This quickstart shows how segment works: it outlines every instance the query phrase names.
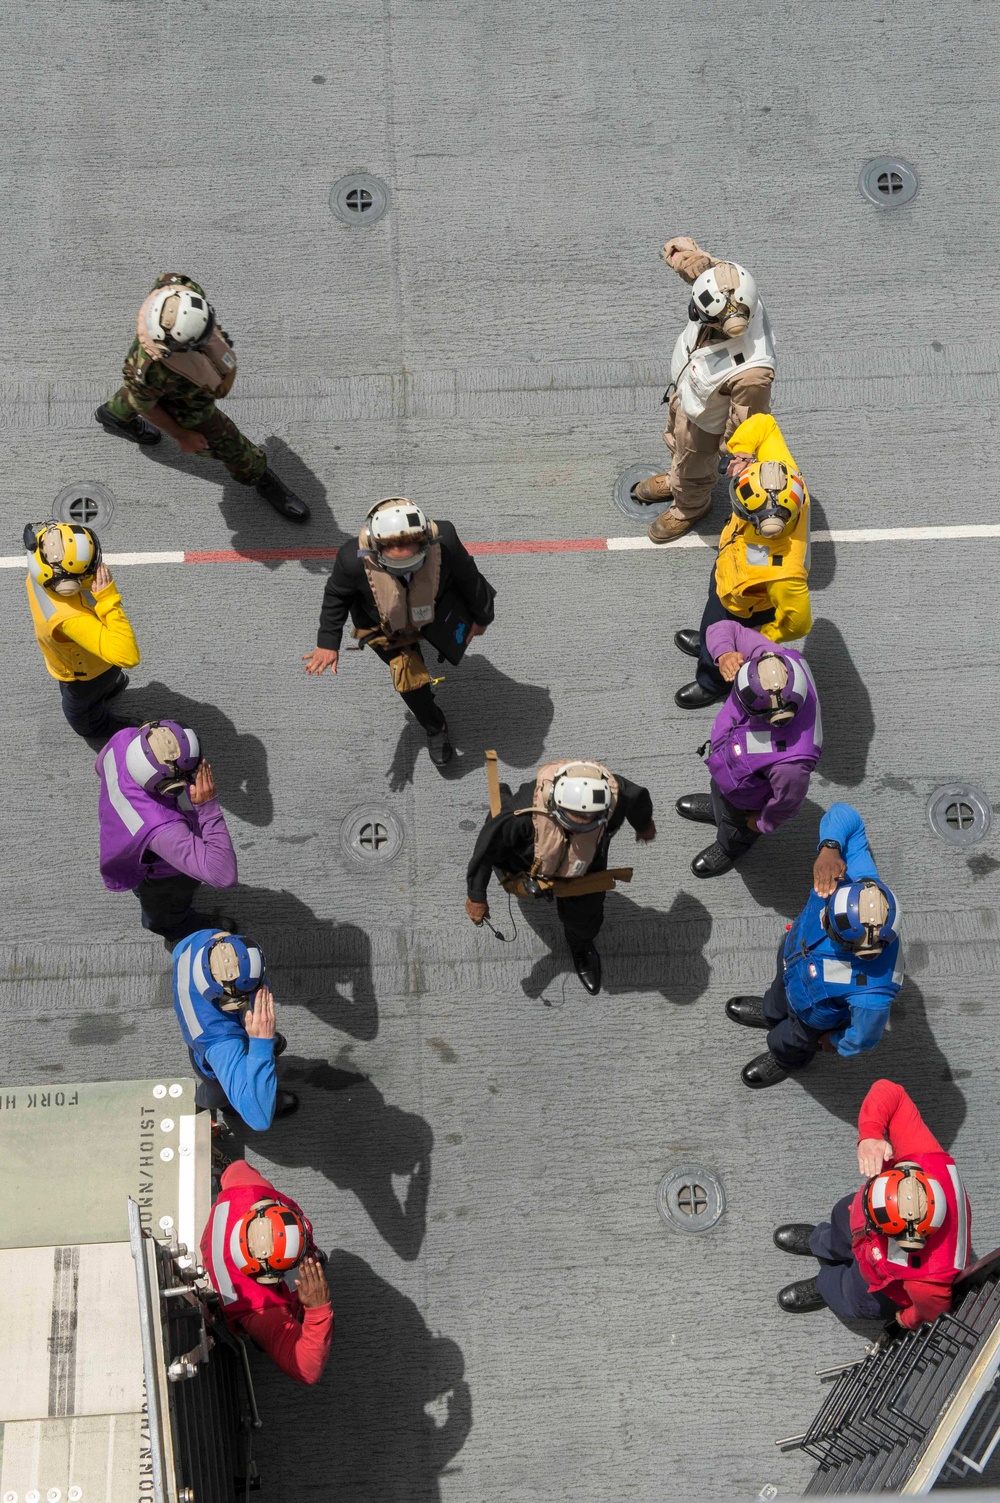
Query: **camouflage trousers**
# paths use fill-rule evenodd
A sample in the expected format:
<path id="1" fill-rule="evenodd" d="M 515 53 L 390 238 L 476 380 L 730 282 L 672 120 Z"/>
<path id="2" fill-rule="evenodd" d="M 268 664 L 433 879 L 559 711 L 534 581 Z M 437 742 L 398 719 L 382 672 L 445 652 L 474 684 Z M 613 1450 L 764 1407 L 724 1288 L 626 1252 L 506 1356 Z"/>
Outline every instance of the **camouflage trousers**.
<path id="1" fill-rule="evenodd" d="M 165 398 L 160 403 L 163 410 L 183 428 L 203 434 L 209 445 L 208 453 L 223 464 L 231 476 L 240 483 L 255 486 L 262 480 L 268 465 L 264 449 L 252 443 L 231 420 L 210 401 L 192 411 Z M 121 422 L 129 422 L 137 415 L 127 398 L 127 389 L 123 387 L 108 401 L 107 406 L 113 416 Z"/>

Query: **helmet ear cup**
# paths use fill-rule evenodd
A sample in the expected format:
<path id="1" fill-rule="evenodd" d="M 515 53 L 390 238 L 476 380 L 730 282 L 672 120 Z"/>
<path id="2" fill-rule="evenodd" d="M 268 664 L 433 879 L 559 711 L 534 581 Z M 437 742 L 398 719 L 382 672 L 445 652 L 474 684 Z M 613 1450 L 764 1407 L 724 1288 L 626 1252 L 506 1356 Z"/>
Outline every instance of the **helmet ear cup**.
<path id="1" fill-rule="evenodd" d="M 735 338 L 744 334 L 749 326 L 750 319 L 742 313 L 738 312 L 727 315 L 721 326 L 723 334 L 731 338 Z"/>

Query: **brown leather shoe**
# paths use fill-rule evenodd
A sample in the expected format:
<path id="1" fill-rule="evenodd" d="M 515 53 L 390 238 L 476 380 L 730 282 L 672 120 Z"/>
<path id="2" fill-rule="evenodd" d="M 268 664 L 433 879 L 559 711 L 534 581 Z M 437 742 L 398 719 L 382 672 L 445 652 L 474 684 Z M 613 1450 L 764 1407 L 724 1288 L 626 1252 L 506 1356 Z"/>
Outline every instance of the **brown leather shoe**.
<path id="1" fill-rule="evenodd" d="M 647 480 L 638 483 L 631 488 L 631 494 L 634 499 L 644 503 L 652 503 L 672 500 L 672 495 L 668 483 L 668 476 L 666 472 L 649 477 Z"/>
<path id="2" fill-rule="evenodd" d="M 661 514 L 647 529 L 647 535 L 655 543 L 660 544 L 670 542 L 685 534 L 693 525 L 692 521 L 682 518 L 672 517 L 668 510 Z"/>

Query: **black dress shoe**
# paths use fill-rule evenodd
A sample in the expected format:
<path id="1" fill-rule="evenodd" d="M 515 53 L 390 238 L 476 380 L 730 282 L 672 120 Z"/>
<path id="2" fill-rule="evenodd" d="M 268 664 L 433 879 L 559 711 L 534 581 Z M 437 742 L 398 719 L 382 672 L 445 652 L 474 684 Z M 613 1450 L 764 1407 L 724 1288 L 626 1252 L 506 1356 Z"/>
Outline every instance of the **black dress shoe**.
<path id="1" fill-rule="evenodd" d="M 769 1029 L 771 1025 L 767 1021 L 763 1013 L 762 999 L 756 997 L 739 996 L 728 999 L 725 1008 L 727 1016 L 736 1023 L 753 1028 Z"/>
<path id="2" fill-rule="evenodd" d="M 141 446 L 151 446 L 160 442 L 163 436 L 160 430 L 137 414 L 127 422 L 116 418 L 110 411 L 106 404 L 102 404 L 95 412 L 94 416 L 105 431 L 113 435 L 122 437 Z"/>
<path id="3" fill-rule="evenodd" d="M 698 878 L 712 878 L 726 873 L 732 869 L 735 864 L 735 860 L 727 854 L 717 842 L 713 842 L 710 846 L 706 848 L 694 858 L 691 864 L 691 870 Z"/>
<path id="4" fill-rule="evenodd" d="M 807 1313 L 819 1310 L 826 1306 L 826 1302 L 820 1293 L 816 1278 L 798 1281 L 785 1287 L 779 1292 L 777 1299 L 781 1308 L 790 1313 Z"/>
<path id="5" fill-rule="evenodd" d="M 741 1072 L 741 1078 L 746 1086 L 757 1089 L 769 1087 L 787 1078 L 787 1073 L 769 1051 L 765 1051 L 747 1064 Z"/>
<path id="6" fill-rule="evenodd" d="M 292 492 L 271 469 L 267 469 L 261 481 L 254 487 L 259 495 L 264 499 L 281 515 L 296 522 L 305 522 L 312 516 L 308 505 Z"/>
<path id="7" fill-rule="evenodd" d="M 128 688 L 130 683 L 129 676 L 122 670 L 114 687 L 105 697 L 106 702 L 114 698 Z"/>
<path id="8" fill-rule="evenodd" d="M 274 1035 L 274 1046 L 273 1053 L 275 1057 L 281 1055 L 287 1047 L 287 1038 L 277 1030 Z"/>
<path id="9" fill-rule="evenodd" d="M 428 732 L 428 747 L 430 758 L 434 765 L 440 768 L 450 763 L 454 755 L 454 749 L 449 737 L 448 729 L 446 722 L 438 732 Z"/>
<path id="10" fill-rule="evenodd" d="M 682 629 L 674 634 L 674 644 L 683 652 L 691 657 L 699 658 L 701 650 L 701 635 L 699 631 L 688 629 Z"/>
<path id="11" fill-rule="evenodd" d="M 773 1235 L 774 1244 L 781 1250 L 793 1255 L 812 1256 L 809 1240 L 815 1229 L 815 1225 L 800 1223 L 794 1223 L 778 1226 Z"/>
<path id="12" fill-rule="evenodd" d="M 276 1102 L 274 1116 L 276 1118 L 289 1116 L 298 1110 L 300 1103 L 298 1096 L 294 1093 L 280 1088 L 276 1094 Z"/>
<path id="13" fill-rule="evenodd" d="M 696 680 L 685 685 L 675 693 L 674 700 L 679 707 L 687 709 L 700 709 L 705 708 L 726 697 L 729 691 L 725 689 L 717 691 L 709 691 L 703 688 Z"/>
<path id="14" fill-rule="evenodd" d="M 676 802 L 675 807 L 678 814 L 691 821 L 714 824 L 715 820 L 712 811 L 712 799 L 709 794 L 697 793 L 680 797 Z"/>
<path id="15" fill-rule="evenodd" d="M 592 995 L 598 994 L 601 988 L 602 974 L 602 968 L 600 955 L 592 944 L 583 949 L 571 951 L 576 972 L 587 991 Z"/>

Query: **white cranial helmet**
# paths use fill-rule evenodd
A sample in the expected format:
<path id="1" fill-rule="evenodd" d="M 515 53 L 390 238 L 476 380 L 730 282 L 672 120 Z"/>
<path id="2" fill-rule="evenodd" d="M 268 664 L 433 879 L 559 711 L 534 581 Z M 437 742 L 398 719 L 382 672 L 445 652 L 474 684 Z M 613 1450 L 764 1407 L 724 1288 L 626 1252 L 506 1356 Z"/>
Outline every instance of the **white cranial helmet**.
<path id="1" fill-rule="evenodd" d="M 173 286 L 161 289 L 151 301 L 145 316 L 148 333 L 154 341 L 184 348 L 195 346 L 210 330 L 215 320 L 211 307 L 203 296 L 187 288 Z"/>
<path id="2" fill-rule="evenodd" d="M 568 827 L 578 831 L 590 830 L 607 821 L 612 807 L 612 791 L 602 771 L 596 764 L 575 762 L 562 765 L 553 776 L 552 795 L 553 814 L 567 813 L 588 817 L 589 822 L 570 821 Z"/>
<path id="3" fill-rule="evenodd" d="M 429 535 L 429 522 L 422 509 L 404 497 L 391 497 L 378 502 L 368 514 L 368 528 L 371 539 L 375 546 L 401 542 L 423 542 Z"/>
<path id="4" fill-rule="evenodd" d="M 728 337 L 737 337 L 745 331 L 759 304 L 759 296 L 755 279 L 746 269 L 733 262 L 722 262 L 700 274 L 693 284 L 690 306 L 691 316 L 702 322 L 717 324 Z"/>

